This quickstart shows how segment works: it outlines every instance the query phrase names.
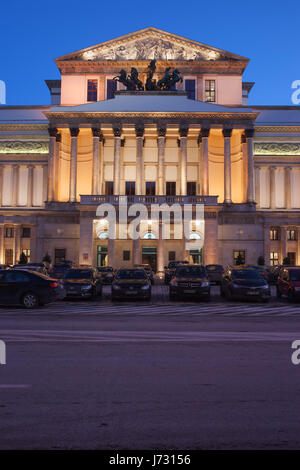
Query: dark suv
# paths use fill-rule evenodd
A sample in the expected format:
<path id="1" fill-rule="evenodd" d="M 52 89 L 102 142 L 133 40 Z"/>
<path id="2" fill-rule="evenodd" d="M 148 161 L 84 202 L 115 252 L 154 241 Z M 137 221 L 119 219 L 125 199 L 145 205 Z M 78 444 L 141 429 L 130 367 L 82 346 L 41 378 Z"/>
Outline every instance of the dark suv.
<path id="1" fill-rule="evenodd" d="M 93 299 L 97 297 L 102 295 L 102 288 L 101 279 L 96 270 L 97 269 L 91 268 L 74 267 L 67 270 L 64 274 L 63 280 L 63 284 L 66 290 L 66 297 L 78 298 L 86 298 Z"/>
<path id="2" fill-rule="evenodd" d="M 175 300 L 178 298 L 193 297 L 198 299 L 203 298 L 210 300 L 210 283 L 208 279 L 206 270 L 204 266 L 200 265 L 195 265 L 185 264 L 183 265 L 178 265 L 176 269 L 175 273 L 169 285 L 169 296 L 170 300 Z"/>
<path id="3" fill-rule="evenodd" d="M 280 269 L 278 277 L 276 289 L 277 289 L 277 296 L 279 299 L 282 295 L 287 296 L 289 300 L 300 300 L 300 266 L 295 266 L 291 267 L 285 266 Z"/>
<path id="4" fill-rule="evenodd" d="M 169 262 L 168 266 L 165 266 L 165 275 L 164 280 L 165 284 L 169 284 L 169 283 L 174 275 L 176 270 L 177 266 L 181 264 L 190 264 L 186 261 L 172 261 L 170 262 Z"/>
<path id="5" fill-rule="evenodd" d="M 232 267 L 228 267 L 223 275 L 221 285 L 221 295 L 227 299 L 238 298 L 248 298 L 261 300 L 267 302 L 270 298 L 270 286 L 259 271 L 251 268 L 246 268 L 242 266 L 236 266 Z"/>

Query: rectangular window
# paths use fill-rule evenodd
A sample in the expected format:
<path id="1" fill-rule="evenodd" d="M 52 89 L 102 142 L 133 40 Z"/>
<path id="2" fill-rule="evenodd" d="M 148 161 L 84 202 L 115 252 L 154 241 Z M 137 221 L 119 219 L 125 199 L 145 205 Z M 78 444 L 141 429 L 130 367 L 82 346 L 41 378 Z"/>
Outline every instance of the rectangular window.
<path id="1" fill-rule="evenodd" d="M 13 238 L 14 236 L 14 229 L 11 227 L 6 227 L 5 230 L 5 238 Z"/>
<path id="2" fill-rule="evenodd" d="M 105 194 L 108 195 L 113 195 L 113 182 L 110 181 L 106 181 L 105 184 Z"/>
<path id="3" fill-rule="evenodd" d="M 88 80 L 87 91 L 87 101 L 92 102 L 98 101 L 97 100 L 97 95 L 98 81 L 95 79 L 91 80 Z"/>
<path id="4" fill-rule="evenodd" d="M 169 251 L 168 256 L 168 260 L 171 261 L 175 261 L 176 259 L 176 252 L 174 251 Z"/>
<path id="5" fill-rule="evenodd" d="M 190 196 L 196 196 L 196 182 L 187 182 L 187 195 Z"/>
<path id="6" fill-rule="evenodd" d="M 13 263 L 13 249 L 5 249 L 5 264 L 8 265 L 12 265 Z"/>
<path id="7" fill-rule="evenodd" d="M 279 230 L 277 229 L 270 229 L 270 240 L 279 240 Z"/>
<path id="8" fill-rule="evenodd" d="M 296 253 L 294 252 L 289 252 L 288 251 L 287 256 L 289 260 L 289 264 L 292 266 L 295 266 L 296 262 Z"/>
<path id="9" fill-rule="evenodd" d="M 287 230 L 287 240 L 291 241 L 296 240 L 296 230 Z"/>
<path id="10" fill-rule="evenodd" d="M 21 231 L 21 238 L 30 238 L 31 234 L 31 229 L 28 227 L 23 227 Z"/>
<path id="11" fill-rule="evenodd" d="M 233 255 L 234 259 L 234 265 L 240 265 L 245 264 L 245 250 L 236 250 L 238 251 L 234 251 Z"/>
<path id="12" fill-rule="evenodd" d="M 185 90 L 188 94 L 188 98 L 191 99 L 195 100 L 196 98 L 196 83 L 195 79 L 186 79 L 185 82 Z"/>
<path id="13" fill-rule="evenodd" d="M 134 195 L 135 195 L 135 182 L 131 182 L 133 181 L 129 182 L 126 182 L 125 185 L 125 193 L 127 196 Z"/>
<path id="14" fill-rule="evenodd" d="M 277 252 L 270 252 L 270 264 L 271 266 L 275 266 L 279 265 L 279 253 Z"/>
<path id="15" fill-rule="evenodd" d="M 30 262 L 30 249 L 22 249 L 22 253 L 24 253 L 27 259 L 27 262 Z"/>
<path id="16" fill-rule="evenodd" d="M 166 195 L 169 196 L 175 196 L 176 194 L 176 182 L 166 182 Z"/>
<path id="17" fill-rule="evenodd" d="M 107 79 L 107 99 L 111 99 L 114 98 L 115 94 L 115 91 L 117 91 L 117 81 L 112 79 Z"/>
<path id="18" fill-rule="evenodd" d="M 146 182 L 146 195 L 155 195 L 156 190 L 155 183 L 156 182 Z"/>
<path id="19" fill-rule="evenodd" d="M 214 102 L 216 101 L 215 86 L 215 80 L 205 80 L 205 101 L 208 102 Z"/>
<path id="20" fill-rule="evenodd" d="M 128 250 L 124 250 L 123 253 L 123 261 L 129 261 L 130 259 L 130 251 Z"/>
<path id="21" fill-rule="evenodd" d="M 64 263 L 66 259 L 66 249 L 55 249 L 55 264 Z"/>

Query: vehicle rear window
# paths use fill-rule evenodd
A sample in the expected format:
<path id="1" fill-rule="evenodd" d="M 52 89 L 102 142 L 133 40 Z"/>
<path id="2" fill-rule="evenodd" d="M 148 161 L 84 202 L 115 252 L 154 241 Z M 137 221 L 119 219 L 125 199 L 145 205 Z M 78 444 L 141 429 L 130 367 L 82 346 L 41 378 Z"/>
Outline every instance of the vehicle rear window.
<path id="1" fill-rule="evenodd" d="M 253 270 L 254 269 L 250 269 L 246 270 L 233 270 L 232 273 L 232 278 L 237 279 L 263 279 L 263 278 L 259 271 Z"/>
<path id="2" fill-rule="evenodd" d="M 195 267 L 189 267 L 181 266 L 183 267 L 178 267 L 176 271 L 176 276 L 181 277 L 195 277 L 204 276 L 206 273 L 204 268 L 199 266 Z"/>
<path id="3" fill-rule="evenodd" d="M 289 274 L 290 274 L 290 280 L 293 281 L 300 281 L 300 270 L 291 270 Z"/>
<path id="4" fill-rule="evenodd" d="M 223 269 L 224 268 L 220 265 L 208 265 L 207 267 L 206 265 L 206 270 L 209 271 L 222 271 Z"/>
<path id="5" fill-rule="evenodd" d="M 116 278 L 119 279 L 147 279 L 147 276 L 144 270 L 121 270 L 119 271 L 118 272 Z"/>
<path id="6" fill-rule="evenodd" d="M 73 270 L 67 270 L 65 273 L 64 278 L 67 279 L 90 279 L 94 276 L 93 275 L 92 271 L 88 270 L 72 269 Z"/>

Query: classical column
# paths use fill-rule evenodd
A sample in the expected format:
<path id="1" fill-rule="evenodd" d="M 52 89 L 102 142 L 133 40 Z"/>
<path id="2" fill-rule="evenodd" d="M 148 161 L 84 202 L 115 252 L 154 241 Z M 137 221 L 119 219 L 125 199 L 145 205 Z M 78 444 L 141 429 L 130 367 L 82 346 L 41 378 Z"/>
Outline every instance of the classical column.
<path id="1" fill-rule="evenodd" d="M 49 201 L 53 201 L 54 199 L 54 167 L 55 163 L 56 145 L 56 136 L 58 132 L 57 128 L 51 127 L 49 127 L 48 130 L 50 138 L 49 148 L 48 163 L 48 183 L 47 200 Z"/>
<path id="2" fill-rule="evenodd" d="M 247 203 L 253 203 L 254 201 L 254 170 L 253 147 L 253 141 L 254 129 L 246 129 L 245 131 L 247 146 Z"/>
<path id="3" fill-rule="evenodd" d="M 114 137 L 114 168 L 113 183 L 113 187 L 114 195 L 119 195 L 120 193 L 120 165 L 121 143 L 121 137 L 122 129 L 119 127 L 115 127 L 114 129 L 113 127 Z"/>
<path id="4" fill-rule="evenodd" d="M 165 195 L 165 144 L 166 128 L 164 127 L 160 127 L 157 129 L 158 135 L 157 143 L 158 145 L 158 195 Z"/>
<path id="5" fill-rule="evenodd" d="M 19 183 L 19 166 L 18 164 L 14 164 L 13 166 L 12 181 L 12 206 L 17 206 L 18 204 Z"/>
<path id="6" fill-rule="evenodd" d="M 30 165 L 27 165 L 28 173 L 27 193 L 27 207 L 32 207 L 33 205 L 33 189 L 34 181 L 33 177 L 34 167 L 36 167 L 32 164 L 28 164 Z"/>
<path id="7" fill-rule="evenodd" d="M 276 168 L 275 166 L 271 166 L 269 167 L 270 177 L 270 207 L 271 209 L 275 209 L 276 207 L 276 201 L 275 184 Z"/>
<path id="8" fill-rule="evenodd" d="M 5 260 L 4 243 L 4 235 L 5 227 L 3 223 L 0 228 L 0 264 L 5 264 Z"/>
<path id="9" fill-rule="evenodd" d="M 287 255 L 287 228 L 285 227 L 281 227 L 280 230 L 280 238 L 281 256 L 281 262 L 282 264 L 284 259 Z"/>
<path id="10" fill-rule="evenodd" d="M 102 133 L 100 134 L 99 143 L 100 143 L 99 150 L 100 169 L 99 188 L 100 194 L 103 194 L 104 190 L 103 186 L 104 178 L 104 167 L 103 160 L 104 146 L 105 140 Z"/>
<path id="11" fill-rule="evenodd" d="M 292 167 L 288 166 L 289 167 L 285 167 L 285 205 L 286 209 L 291 209 L 291 183 Z"/>
<path id="12" fill-rule="evenodd" d="M 111 238 L 109 238 L 108 241 L 108 265 L 114 267 L 115 267 L 115 239 Z"/>
<path id="13" fill-rule="evenodd" d="M 270 264 L 270 226 L 266 225 L 264 225 L 264 236 L 263 255 L 265 260 L 265 264 L 268 265 Z"/>
<path id="14" fill-rule="evenodd" d="M 42 189 L 43 201 L 42 201 L 43 203 L 47 202 L 47 198 L 48 182 L 48 166 L 46 165 L 42 165 L 43 177 L 43 187 Z"/>
<path id="15" fill-rule="evenodd" d="M 180 137 L 180 154 L 181 176 L 181 195 L 185 196 L 187 193 L 187 143 L 188 127 L 180 127 L 179 131 Z"/>
<path id="16" fill-rule="evenodd" d="M 257 205 L 257 208 L 260 208 L 261 204 L 260 197 L 260 166 L 255 166 L 255 201 Z"/>
<path id="17" fill-rule="evenodd" d="M 140 243 L 140 237 L 136 238 L 138 239 L 133 239 L 132 242 L 132 255 L 133 265 L 136 264 L 140 264 L 141 262 Z"/>
<path id="18" fill-rule="evenodd" d="M 3 166 L 4 165 L 0 164 L 0 206 L 2 206 L 2 202 L 3 190 Z"/>
<path id="19" fill-rule="evenodd" d="M 101 133 L 100 128 L 92 128 L 93 142 L 93 160 L 92 181 L 92 195 L 96 195 L 100 194 L 100 139 Z"/>
<path id="20" fill-rule="evenodd" d="M 39 261 L 37 257 L 37 229 L 36 225 L 32 225 L 34 226 L 31 226 L 30 243 L 30 262 L 39 262 Z"/>
<path id="21" fill-rule="evenodd" d="M 198 144 L 198 170 L 197 193 L 195 194 L 202 194 L 202 184 L 201 180 L 202 176 L 202 138 L 200 133 L 197 140 Z"/>
<path id="22" fill-rule="evenodd" d="M 165 267 L 164 258 L 164 251 L 165 245 L 163 237 L 162 224 L 162 220 L 159 220 L 158 223 L 158 235 L 157 256 L 157 273 L 161 275 L 164 271 L 164 265 Z"/>
<path id="23" fill-rule="evenodd" d="M 224 128 L 222 132 L 223 132 L 224 140 L 224 204 L 228 204 L 232 203 L 231 194 L 231 141 L 232 129 L 230 128 Z"/>
<path id="24" fill-rule="evenodd" d="M 60 161 L 61 143 L 62 137 L 60 133 L 57 133 L 56 138 L 56 143 L 55 156 L 54 163 L 53 182 L 53 186 L 54 200 L 58 200 L 58 194 L 59 172 Z"/>
<path id="25" fill-rule="evenodd" d="M 136 195 L 141 195 L 143 191 L 142 192 L 143 172 L 143 151 L 144 127 L 140 126 L 136 126 L 136 180 L 136 187 L 135 189 Z"/>
<path id="26" fill-rule="evenodd" d="M 201 131 L 201 135 L 202 141 L 201 148 L 202 178 L 201 177 L 202 185 L 202 195 L 207 196 L 209 195 L 209 153 L 208 142 L 210 130 L 209 128 L 202 128 Z"/>
<path id="27" fill-rule="evenodd" d="M 243 176 L 242 180 L 243 184 L 242 188 L 243 194 L 243 202 L 247 202 L 247 196 L 248 176 L 248 165 L 247 150 L 247 146 L 246 135 L 242 133 L 241 137 L 241 141 L 242 159 L 242 166 Z"/>
<path id="28" fill-rule="evenodd" d="M 76 202 L 77 190 L 77 154 L 78 140 L 79 128 L 70 128 L 71 140 L 71 145 L 70 168 L 70 175 L 69 198 L 69 202 Z"/>
<path id="29" fill-rule="evenodd" d="M 80 211 L 80 227 L 79 250 L 79 263 L 84 264 L 93 265 L 93 260 L 94 238 L 93 240 L 94 233 L 94 229 L 93 218 L 83 211 Z"/>
<path id="30" fill-rule="evenodd" d="M 20 225 L 14 225 L 14 264 L 17 264 L 19 260 L 20 256 Z"/>

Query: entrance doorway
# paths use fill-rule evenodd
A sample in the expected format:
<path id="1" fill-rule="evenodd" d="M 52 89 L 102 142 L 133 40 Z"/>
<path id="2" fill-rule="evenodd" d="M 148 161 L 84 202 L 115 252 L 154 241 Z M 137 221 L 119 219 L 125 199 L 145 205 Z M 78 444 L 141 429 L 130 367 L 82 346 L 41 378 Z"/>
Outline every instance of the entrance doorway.
<path id="1" fill-rule="evenodd" d="M 193 264 L 202 264 L 202 249 L 196 249 L 194 250 L 190 250 L 190 263 Z"/>
<path id="2" fill-rule="evenodd" d="M 289 264 L 293 266 L 296 265 L 296 252 L 289 252 L 288 251 L 287 256 L 289 259 Z"/>
<path id="3" fill-rule="evenodd" d="M 103 266 L 107 266 L 107 264 L 108 250 L 106 246 L 97 246 L 97 265 L 98 267 Z"/>
<path id="4" fill-rule="evenodd" d="M 152 246 L 143 246 L 142 249 L 142 264 L 150 264 L 151 267 L 154 272 L 156 272 L 157 268 L 157 248 Z"/>

